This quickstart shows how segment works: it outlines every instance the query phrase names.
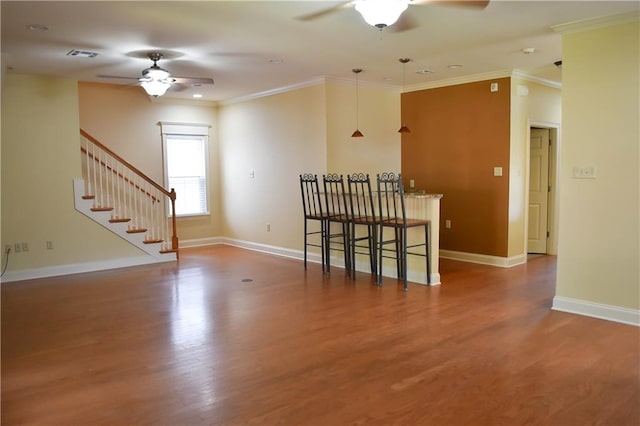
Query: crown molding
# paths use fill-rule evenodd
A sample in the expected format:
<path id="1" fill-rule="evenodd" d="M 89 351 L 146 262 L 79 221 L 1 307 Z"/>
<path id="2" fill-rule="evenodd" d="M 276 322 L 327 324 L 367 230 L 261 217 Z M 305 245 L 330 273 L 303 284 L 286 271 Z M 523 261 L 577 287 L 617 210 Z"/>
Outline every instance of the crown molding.
<path id="1" fill-rule="evenodd" d="M 319 77 L 307 81 L 277 88 L 272 89 L 243 96 L 230 99 L 220 102 L 221 105 L 228 105 L 243 102 L 273 95 L 287 92 L 303 88 L 310 87 L 326 83 L 326 77 Z"/>
<path id="2" fill-rule="evenodd" d="M 358 83 L 359 87 L 363 87 L 378 88 L 389 90 L 395 90 L 399 92 L 401 88 L 396 85 L 385 83 L 376 82 L 359 80 Z M 327 77 L 327 83 L 342 85 L 355 86 L 355 78 L 335 77 Z"/>
<path id="3" fill-rule="evenodd" d="M 536 83 L 554 88 L 561 89 L 563 83 L 552 80 L 546 79 L 528 74 L 520 70 L 514 69 L 511 75 L 513 78 L 517 78 L 535 83 Z"/>
<path id="4" fill-rule="evenodd" d="M 501 70 L 499 71 L 482 73 L 412 85 L 406 86 L 404 90 L 395 85 L 364 81 L 359 81 L 359 87 L 365 87 L 376 88 L 399 91 L 399 93 L 416 91 L 456 85 L 509 77 L 514 77 L 552 87 L 557 88 L 561 88 L 561 83 L 554 81 L 545 79 L 527 74 L 519 70 Z M 219 102 L 220 105 L 228 105 L 238 103 L 313 86 L 330 83 L 333 84 L 355 86 L 355 79 L 351 78 L 337 77 L 319 77 L 308 81 L 281 87 Z"/>
<path id="5" fill-rule="evenodd" d="M 609 26 L 632 22 L 640 20 L 640 11 L 633 11 L 621 14 L 609 15 L 574 21 L 562 24 L 551 26 L 552 30 L 559 33 L 571 33 L 593 29 Z"/>
<path id="6" fill-rule="evenodd" d="M 451 86 L 488 80 L 508 77 L 512 77 L 512 70 L 501 70 L 499 71 L 482 73 L 446 79 L 411 85 L 406 87 L 402 92 L 410 92 L 428 89 Z"/>
<path id="7" fill-rule="evenodd" d="M 175 98 L 168 96 L 164 95 L 159 97 L 148 96 L 150 102 L 160 104 L 175 104 L 192 106 L 213 107 L 217 107 L 220 102 L 197 99 L 193 99 Z"/>

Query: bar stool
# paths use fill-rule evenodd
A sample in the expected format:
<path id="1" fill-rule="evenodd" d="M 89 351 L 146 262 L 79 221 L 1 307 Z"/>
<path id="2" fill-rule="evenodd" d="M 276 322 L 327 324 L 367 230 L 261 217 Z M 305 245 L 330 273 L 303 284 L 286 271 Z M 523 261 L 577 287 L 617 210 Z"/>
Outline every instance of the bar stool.
<path id="1" fill-rule="evenodd" d="M 403 184 L 401 174 L 389 173 L 377 174 L 377 185 L 380 221 L 380 231 L 378 245 L 378 284 L 382 284 L 383 257 L 392 258 L 388 253 L 394 252 L 396 261 L 398 279 L 404 280 L 404 291 L 408 291 L 407 278 L 407 255 L 425 256 L 426 262 L 427 283 L 431 283 L 430 240 L 430 220 L 424 219 L 407 219 L 406 214 Z M 407 241 L 407 234 L 408 228 L 424 227 L 424 241 L 409 245 Z M 388 240 L 384 239 L 384 228 L 393 229 L 394 237 Z M 412 250 L 423 246 L 424 253 Z M 393 249 L 385 248 L 387 244 L 393 244 Z"/>
<path id="2" fill-rule="evenodd" d="M 317 175 L 309 173 L 300 174 L 300 183 L 304 217 L 304 267 L 307 268 L 308 247 L 317 247 L 321 249 L 322 265 L 323 272 L 325 272 L 326 264 L 326 251 L 325 247 L 326 235 L 326 216 L 323 211 Z M 318 222 L 320 226 L 320 230 L 309 230 L 309 223 Z M 314 235 L 320 235 L 319 241 L 314 240 L 310 242 L 309 238 Z"/>
<path id="3" fill-rule="evenodd" d="M 377 234 L 378 223 L 376 217 L 374 199 L 372 193 L 369 174 L 355 173 L 347 176 L 349 195 L 349 222 L 350 226 L 349 233 L 351 262 L 352 268 L 351 278 L 355 280 L 356 274 L 356 255 L 368 255 L 369 259 L 371 275 L 375 278 L 377 275 L 377 258 L 376 254 Z M 357 228 L 364 228 L 365 233 L 358 235 Z"/>
<path id="4" fill-rule="evenodd" d="M 343 252 L 345 269 L 349 276 L 351 268 L 351 257 L 349 251 L 349 222 L 343 176 L 335 173 L 323 175 L 323 183 L 325 199 L 326 216 L 325 235 L 325 249 L 326 273 L 330 272 L 331 255 L 331 250 Z M 332 231 L 332 224 L 337 224 L 338 230 Z"/>

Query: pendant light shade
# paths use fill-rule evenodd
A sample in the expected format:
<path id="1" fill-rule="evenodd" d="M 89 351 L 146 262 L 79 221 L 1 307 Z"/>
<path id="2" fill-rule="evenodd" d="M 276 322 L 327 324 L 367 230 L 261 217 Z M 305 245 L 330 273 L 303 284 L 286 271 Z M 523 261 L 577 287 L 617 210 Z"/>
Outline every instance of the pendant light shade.
<path id="1" fill-rule="evenodd" d="M 362 132 L 358 129 L 358 125 L 359 105 L 359 93 L 358 76 L 362 71 L 362 69 L 356 68 L 355 68 L 351 70 L 355 74 L 356 78 L 356 129 L 353 133 L 351 137 L 362 137 L 364 136 Z"/>
<path id="2" fill-rule="evenodd" d="M 171 83 L 161 80 L 147 79 L 149 80 L 141 80 L 141 85 L 148 95 L 156 97 L 164 95 L 168 89 L 171 85 Z"/>
<path id="3" fill-rule="evenodd" d="M 380 30 L 395 23 L 403 12 L 407 9 L 409 0 L 355 0 L 355 8 L 369 25 L 379 28 Z"/>
<path id="4" fill-rule="evenodd" d="M 410 62 L 412 60 L 408 58 L 400 58 L 399 60 L 403 65 L 403 93 L 405 89 L 406 79 L 406 63 Z M 411 133 L 410 129 L 404 124 L 403 123 L 398 131 L 398 132 L 402 134 L 407 133 Z"/>

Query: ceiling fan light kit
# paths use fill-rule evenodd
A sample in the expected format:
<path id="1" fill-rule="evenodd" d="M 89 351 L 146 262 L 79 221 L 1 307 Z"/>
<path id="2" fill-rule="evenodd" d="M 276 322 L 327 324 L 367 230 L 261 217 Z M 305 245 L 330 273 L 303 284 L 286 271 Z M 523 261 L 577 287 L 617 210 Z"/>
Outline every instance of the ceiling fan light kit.
<path id="1" fill-rule="evenodd" d="M 409 0 L 357 0 L 354 2 L 355 8 L 369 25 L 379 28 L 380 30 L 395 23 L 403 12 L 407 9 Z"/>
<path id="2" fill-rule="evenodd" d="M 148 95 L 156 97 L 164 95 L 169 88 L 175 81 L 170 75 L 168 71 L 158 66 L 157 63 L 163 56 L 160 52 L 153 52 L 148 55 L 153 62 L 153 65 L 142 72 L 142 76 L 139 80 L 141 85 Z"/>
<path id="3" fill-rule="evenodd" d="M 156 80 L 152 79 L 146 80 L 143 78 L 140 79 L 141 85 L 148 95 L 156 97 L 164 95 L 171 85 L 171 83 L 161 80 Z"/>

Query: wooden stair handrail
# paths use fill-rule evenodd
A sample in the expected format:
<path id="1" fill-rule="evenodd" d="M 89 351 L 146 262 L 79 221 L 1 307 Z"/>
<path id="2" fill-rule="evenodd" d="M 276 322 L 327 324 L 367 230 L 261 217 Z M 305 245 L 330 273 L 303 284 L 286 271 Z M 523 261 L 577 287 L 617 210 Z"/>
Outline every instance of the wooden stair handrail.
<path id="1" fill-rule="evenodd" d="M 171 242 L 172 251 L 175 251 L 178 257 L 179 242 L 177 235 L 177 223 L 175 210 L 176 192 L 172 187 L 170 191 L 168 191 L 134 166 L 111 150 L 83 129 L 80 129 L 80 134 L 89 141 L 110 155 L 125 166 L 169 198 L 171 202 L 172 241 Z"/>
<path id="2" fill-rule="evenodd" d="M 175 191 L 169 191 L 157 183 L 131 164 L 115 153 L 92 136 L 84 130 L 80 129 L 81 135 L 99 147 L 124 165 L 146 181 L 168 197 L 174 201 L 176 196 Z"/>
<path id="3" fill-rule="evenodd" d="M 104 161 L 101 160 L 92 153 L 85 148 L 81 146 L 81 152 L 86 155 L 105 169 L 115 174 L 125 182 L 131 185 L 135 188 L 143 193 L 151 199 L 158 202 L 158 198 L 140 186 L 133 182 L 127 177 L 122 174 L 115 169 Z"/>

